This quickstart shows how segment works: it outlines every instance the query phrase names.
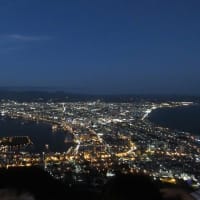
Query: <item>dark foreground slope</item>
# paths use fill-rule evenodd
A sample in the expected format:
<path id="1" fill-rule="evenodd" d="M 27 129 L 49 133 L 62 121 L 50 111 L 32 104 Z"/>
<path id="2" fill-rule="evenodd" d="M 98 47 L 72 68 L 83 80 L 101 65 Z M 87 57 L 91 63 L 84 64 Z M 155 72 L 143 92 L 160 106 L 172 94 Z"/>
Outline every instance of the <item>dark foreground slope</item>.
<path id="1" fill-rule="evenodd" d="M 0 172 L 0 189 L 2 190 L 8 189 L 14 191 L 18 194 L 29 193 L 37 200 L 44 199 L 67 199 L 65 198 L 69 195 L 68 192 L 69 192 L 65 186 L 60 182 L 51 177 L 48 173 L 44 171 L 39 168 L 33 167 L 29 168 L 17 168 L 1 169 Z"/>
<path id="2" fill-rule="evenodd" d="M 79 199 L 83 200 L 84 199 L 90 200 L 94 199 L 105 200 L 121 200 L 132 199 L 149 199 L 156 200 L 169 199 L 174 200 L 183 199 L 178 196 L 180 189 L 184 191 L 184 195 L 186 194 L 187 199 L 184 196 L 184 200 L 190 200 L 189 192 L 182 185 L 176 186 L 163 184 L 154 180 L 148 176 L 141 174 L 129 174 L 125 175 L 123 174 L 119 174 L 115 177 L 107 181 L 102 187 L 97 189 L 88 187 L 87 184 L 78 185 L 74 186 L 70 186 L 62 182 L 55 179 L 48 173 L 37 167 L 32 167 L 26 168 L 22 168 L 18 168 L 0 169 L 0 199 L 7 200 L 11 199 L 20 200 L 24 199 L 29 200 L 63 200 L 72 199 L 74 200 Z M 172 188 L 169 190 L 167 190 L 167 195 L 171 198 L 163 198 L 161 191 L 164 188 Z"/>

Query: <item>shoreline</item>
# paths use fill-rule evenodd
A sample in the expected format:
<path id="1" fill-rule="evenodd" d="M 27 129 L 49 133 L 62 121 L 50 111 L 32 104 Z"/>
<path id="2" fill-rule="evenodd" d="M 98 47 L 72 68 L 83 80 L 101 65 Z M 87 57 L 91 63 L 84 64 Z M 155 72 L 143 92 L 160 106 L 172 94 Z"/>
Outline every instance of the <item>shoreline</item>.
<path id="1" fill-rule="evenodd" d="M 187 105 L 187 108 L 185 105 L 172 107 L 165 106 L 163 107 L 158 107 L 156 108 L 161 110 L 161 113 L 156 113 L 156 115 L 151 118 L 150 114 L 153 110 L 152 109 L 150 113 L 144 118 L 148 121 L 159 127 L 166 128 L 167 128 L 173 131 L 181 132 L 190 134 L 196 137 L 200 137 L 200 127 L 198 122 L 197 122 L 199 118 L 199 111 L 200 104 L 192 103 L 194 104 Z M 172 108 L 172 112 L 168 111 L 171 110 L 170 108 Z M 179 112 L 179 107 L 180 109 L 180 115 Z M 197 106 L 197 112 L 196 110 L 195 106 L 196 108 Z M 165 112 L 166 110 L 166 115 L 165 117 Z M 163 111 L 163 109 L 167 109 L 165 110 Z M 177 110 L 175 109 L 178 108 Z"/>
<path id="2" fill-rule="evenodd" d="M 141 119 L 143 121 L 148 117 L 153 110 L 165 108 L 171 108 L 182 107 L 195 105 L 195 103 L 193 102 L 177 102 L 182 104 L 177 105 L 171 105 L 168 103 L 162 103 L 159 105 L 154 105 L 149 109 L 146 110 L 145 113 Z"/>

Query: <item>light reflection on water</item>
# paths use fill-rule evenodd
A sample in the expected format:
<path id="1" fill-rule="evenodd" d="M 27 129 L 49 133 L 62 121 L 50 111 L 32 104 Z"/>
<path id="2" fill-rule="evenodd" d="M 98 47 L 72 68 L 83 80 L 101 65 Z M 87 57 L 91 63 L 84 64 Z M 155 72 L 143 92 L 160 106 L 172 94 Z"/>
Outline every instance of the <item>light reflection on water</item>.
<path id="1" fill-rule="evenodd" d="M 32 148 L 33 153 L 34 152 L 40 152 L 45 151 L 47 146 L 45 147 L 47 143 L 49 147 L 49 151 L 56 152 L 62 152 L 66 151 L 69 147 L 64 142 L 67 133 L 59 131 L 57 132 L 52 132 L 52 130 L 51 125 L 43 123 L 38 123 L 29 121 L 25 121 L 17 119 L 12 119 L 4 117 L 0 117 L 0 135 L 1 137 L 6 136 L 29 136 L 32 141 L 34 144 Z"/>

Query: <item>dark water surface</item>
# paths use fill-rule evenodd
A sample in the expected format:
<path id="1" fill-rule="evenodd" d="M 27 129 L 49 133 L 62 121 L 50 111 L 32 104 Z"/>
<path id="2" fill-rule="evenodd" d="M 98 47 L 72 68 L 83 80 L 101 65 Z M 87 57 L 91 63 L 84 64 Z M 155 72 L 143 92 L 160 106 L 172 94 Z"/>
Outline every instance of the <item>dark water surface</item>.
<path id="1" fill-rule="evenodd" d="M 163 108 L 157 109 L 151 112 L 149 116 L 149 120 L 155 124 L 160 125 L 158 126 L 166 127 L 177 130 L 182 131 L 189 132 L 196 135 L 200 135 L 200 105 L 195 105 L 191 106 L 187 106 L 172 108 Z"/>
<path id="2" fill-rule="evenodd" d="M 68 147 L 66 145 L 64 142 L 66 133 L 62 132 L 60 132 L 52 133 L 51 125 L 50 125 L 43 123 L 39 123 L 28 121 L 21 120 L 17 119 L 13 119 L 0 117 L 0 136 L 29 136 L 32 141 L 34 144 L 32 150 L 34 152 L 41 152 L 45 150 L 46 150 L 45 145 L 46 144 L 50 145 L 49 146 L 49 150 L 55 152 L 61 152 L 66 151 Z"/>

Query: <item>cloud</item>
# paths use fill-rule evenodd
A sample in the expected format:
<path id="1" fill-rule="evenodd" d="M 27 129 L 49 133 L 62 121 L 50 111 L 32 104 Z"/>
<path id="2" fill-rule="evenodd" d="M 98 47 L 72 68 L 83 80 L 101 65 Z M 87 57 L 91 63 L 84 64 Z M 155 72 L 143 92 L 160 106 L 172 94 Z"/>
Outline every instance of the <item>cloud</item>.
<path id="1" fill-rule="evenodd" d="M 9 34 L 11 35 L 7 35 L 7 38 L 19 41 L 39 41 L 50 40 L 53 38 L 49 36 L 32 36 L 28 35 L 14 34 Z"/>
<path id="2" fill-rule="evenodd" d="M 28 43 L 32 42 L 32 43 L 36 42 L 38 44 L 37 42 L 41 41 L 48 41 L 53 39 L 53 37 L 45 35 L 38 35 L 40 36 L 31 35 L 13 34 L 0 34 L 0 54 L 5 53 L 14 52 L 14 51 L 26 48 L 26 45 L 24 44 Z"/>

